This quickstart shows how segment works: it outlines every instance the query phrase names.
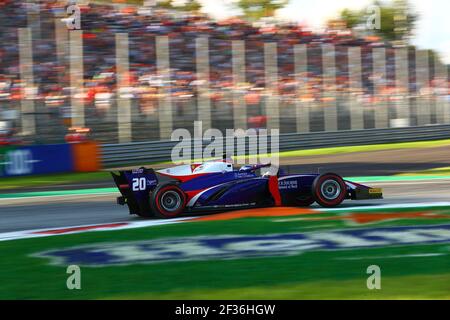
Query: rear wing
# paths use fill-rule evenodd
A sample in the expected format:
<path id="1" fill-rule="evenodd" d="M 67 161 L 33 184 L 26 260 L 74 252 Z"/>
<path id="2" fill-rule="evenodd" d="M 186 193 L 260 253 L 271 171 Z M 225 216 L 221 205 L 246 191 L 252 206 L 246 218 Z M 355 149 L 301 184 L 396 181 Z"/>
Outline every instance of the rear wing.
<path id="1" fill-rule="evenodd" d="M 150 209 L 149 204 L 149 193 L 158 185 L 158 179 L 153 169 L 148 169 L 143 167 L 138 169 L 120 171 L 118 173 L 111 172 L 112 177 L 122 196 L 117 199 L 118 204 L 124 205 L 127 204 L 131 213 L 136 214 L 149 212 Z"/>

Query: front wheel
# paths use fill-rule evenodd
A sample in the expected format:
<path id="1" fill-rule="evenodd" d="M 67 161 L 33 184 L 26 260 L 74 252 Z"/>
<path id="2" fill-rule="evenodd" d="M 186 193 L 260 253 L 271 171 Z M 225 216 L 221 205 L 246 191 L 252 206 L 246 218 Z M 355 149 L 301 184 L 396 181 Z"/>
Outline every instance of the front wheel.
<path id="1" fill-rule="evenodd" d="M 344 181 L 339 175 L 332 173 L 328 173 L 318 176 L 314 181 L 312 187 L 312 193 L 314 198 L 317 203 L 323 207 L 333 207 L 337 206 L 343 202 L 346 197 L 347 189 L 346 185 Z"/>
<path id="2" fill-rule="evenodd" d="M 179 186 L 173 183 L 167 183 L 159 186 L 153 191 L 150 197 L 150 205 L 152 210 L 157 217 L 164 218 L 172 218 L 177 216 L 183 212 L 185 208 L 186 202 L 186 197 L 185 193 L 181 190 Z"/>

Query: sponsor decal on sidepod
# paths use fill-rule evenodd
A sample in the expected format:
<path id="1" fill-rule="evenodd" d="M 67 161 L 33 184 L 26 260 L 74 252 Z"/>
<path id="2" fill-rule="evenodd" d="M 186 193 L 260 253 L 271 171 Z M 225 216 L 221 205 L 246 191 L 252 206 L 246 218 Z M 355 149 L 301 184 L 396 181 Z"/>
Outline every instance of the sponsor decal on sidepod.
<path id="1" fill-rule="evenodd" d="M 132 264 L 143 263 L 155 263 L 180 261 L 220 259 L 233 259 L 257 257 L 296 255 L 306 251 L 327 250 L 352 249 L 367 247 L 384 247 L 396 245 L 400 246 L 418 244 L 445 243 L 450 242 L 450 225 L 436 225 L 432 226 L 411 226 L 348 230 L 341 230 L 305 233 L 273 234 L 263 235 L 229 235 L 158 239 L 154 240 L 98 244 L 53 250 L 39 253 L 32 256 L 50 258 L 53 265 L 68 265 L 75 264 L 88 267 Z"/>

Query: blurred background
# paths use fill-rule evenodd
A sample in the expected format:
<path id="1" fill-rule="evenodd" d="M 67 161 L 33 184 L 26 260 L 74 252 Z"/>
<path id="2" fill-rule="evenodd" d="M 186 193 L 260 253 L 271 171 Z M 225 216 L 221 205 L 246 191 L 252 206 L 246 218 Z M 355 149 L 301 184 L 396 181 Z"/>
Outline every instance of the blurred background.
<path id="1" fill-rule="evenodd" d="M 0 299 L 67 298 L 231 298 L 235 299 L 362 298 L 449 298 L 449 267 L 450 167 L 450 19 L 449 0 L 317 0 L 118 0 L 110 1 L 0 0 L 0 256 Z M 114 204 L 119 193 L 108 171 L 145 165 L 157 169 L 170 166 L 171 151 L 178 141 L 170 141 L 174 129 L 185 128 L 194 136 L 194 121 L 201 121 L 201 133 L 213 127 L 225 134 L 226 129 L 279 129 L 280 163 L 287 173 L 335 172 L 352 181 L 382 188 L 385 199 L 345 203 L 335 211 L 322 211 L 316 204 L 309 208 L 273 208 L 196 217 L 197 222 L 179 223 L 128 216 L 126 208 Z M 88 244 L 105 245 L 109 241 L 150 241 L 158 238 L 221 235 L 316 233 L 342 230 L 362 241 L 361 247 L 344 250 L 325 248 L 279 258 L 275 249 L 264 258 L 219 256 L 200 261 L 188 261 L 202 250 L 187 250 L 187 261 L 167 261 L 162 266 L 134 265 L 103 268 L 83 268 L 83 291 L 66 291 L 67 269 L 35 255 L 39 252 Z M 369 263 L 382 266 L 384 291 L 369 291 L 366 286 L 366 270 Z M 361 236 L 358 230 L 379 228 L 387 247 L 363 247 L 376 236 Z M 110 249 L 140 259 L 141 252 L 113 243 Z M 71 262 L 82 265 L 82 255 L 74 251 Z M 94 230 L 105 231 L 74 234 Z"/>
<path id="2" fill-rule="evenodd" d="M 0 0 L 0 128 L 2 144 L 49 144 L 88 138 L 107 144 L 169 139 L 173 129 L 180 128 L 192 129 L 194 120 L 203 120 L 203 128 L 280 128 L 282 134 L 289 133 L 415 126 L 449 123 L 449 65 L 450 43 L 442 41 L 450 28 L 443 23 L 447 2 L 440 2 L 441 8 L 429 1 L 425 7 L 422 2 L 399 0 L 377 2 L 343 1 L 333 5 L 328 0 L 312 5 L 303 0 L 168 1 L 22 1 Z M 71 4 L 79 9 L 81 30 L 70 30 L 74 17 L 66 11 Z"/>

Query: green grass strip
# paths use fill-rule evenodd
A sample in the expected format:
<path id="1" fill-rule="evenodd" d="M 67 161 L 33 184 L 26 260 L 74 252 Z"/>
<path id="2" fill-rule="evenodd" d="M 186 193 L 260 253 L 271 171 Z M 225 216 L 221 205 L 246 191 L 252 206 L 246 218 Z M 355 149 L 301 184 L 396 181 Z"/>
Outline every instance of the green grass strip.
<path id="1" fill-rule="evenodd" d="M 36 192 L 13 193 L 9 194 L 0 194 L 0 199 L 12 199 L 17 198 L 38 197 L 59 196 L 82 195 L 90 195 L 110 193 L 119 193 L 118 189 L 114 187 L 115 188 L 99 188 L 91 189 L 69 190 L 46 191 Z"/>
<path id="2" fill-rule="evenodd" d="M 105 245 L 112 249 L 129 250 L 129 242 L 163 240 L 169 237 L 181 238 L 202 236 L 243 235 L 247 237 L 274 234 L 324 232 L 331 230 L 354 229 L 396 226 L 442 225 L 448 223 L 449 219 L 425 217 L 414 219 L 383 220 L 376 223 L 357 225 L 344 220 L 341 213 L 319 213 L 314 218 L 329 218 L 325 220 L 309 219 L 279 223 L 272 217 L 247 218 L 232 220 L 173 224 L 143 228 L 61 235 L 57 236 L 6 241 L 0 242 L 0 277 L 3 281 L 0 287 L 0 299 L 79 299 L 130 298 L 143 299 L 147 298 L 166 299 L 174 298 L 237 299 L 245 298 L 260 299 L 358 298 L 367 299 L 389 298 L 396 299 L 412 298 L 449 299 L 448 243 L 399 245 L 392 245 L 331 250 L 313 249 L 286 256 L 271 255 L 263 257 L 240 256 L 235 259 L 219 258 L 201 260 L 171 261 L 149 264 L 134 263 L 132 258 L 130 264 L 120 265 L 108 264 L 103 267 L 82 267 L 82 290 L 67 290 L 66 283 L 68 277 L 66 264 L 52 265 L 49 258 L 37 258 L 36 253 L 56 249 L 60 250 L 92 244 L 101 249 Z M 373 263 L 381 267 L 381 290 L 368 290 L 366 284 L 367 277 L 366 268 Z M 432 210 L 439 215 L 448 214 L 448 210 Z M 304 214 L 303 218 L 313 218 Z"/>
<path id="3" fill-rule="evenodd" d="M 28 176 L 16 177 L 0 178 L 0 191 L 3 190 L 31 187 L 42 186 L 48 186 L 65 184 L 80 183 L 89 182 L 102 181 L 110 179 L 109 173 L 104 171 L 99 172 L 81 173 L 54 174 L 50 175 L 42 175 Z"/>
<path id="4" fill-rule="evenodd" d="M 439 167 L 441 168 L 437 168 L 420 171 L 411 173 L 402 173 L 398 175 L 400 176 L 421 175 L 440 176 L 450 176 L 450 167 Z"/>
<path id="5" fill-rule="evenodd" d="M 390 277 L 382 277 L 382 288 L 379 290 L 371 290 L 367 289 L 364 279 L 337 281 L 313 281 L 302 283 L 294 283 L 287 285 L 261 286 L 259 287 L 246 287 L 231 289 L 205 290 L 195 290 L 177 291 L 165 293 L 155 293 L 122 295 L 110 297 L 107 299 L 160 300 L 211 300 L 236 299 L 240 300 L 257 299 L 269 299 L 278 300 L 290 299 L 294 300 L 301 299 L 347 299 L 351 300 L 358 299 L 450 299 L 450 294 L 448 287 L 445 283 L 450 283 L 450 274 L 439 274 L 435 275 L 421 275 Z"/>

